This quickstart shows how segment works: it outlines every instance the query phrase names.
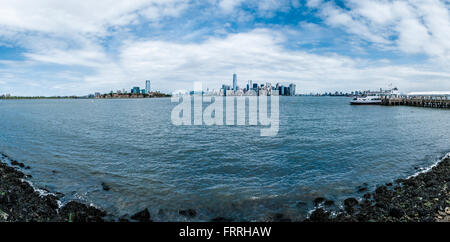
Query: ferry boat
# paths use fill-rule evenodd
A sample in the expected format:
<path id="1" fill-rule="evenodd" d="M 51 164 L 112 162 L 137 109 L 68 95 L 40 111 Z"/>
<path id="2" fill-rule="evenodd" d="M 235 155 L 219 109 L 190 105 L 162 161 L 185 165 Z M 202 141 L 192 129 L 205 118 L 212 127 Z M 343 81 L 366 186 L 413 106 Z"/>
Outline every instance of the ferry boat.
<path id="1" fill-rule="evenodd" d="M 397 88 L 392 88 L 394 89 L 382 90 L 381 88 L 379 92 L 369 92 L 361 96 L 356 97 L 352 100 L 350 102 L 351 105 L 377 105 L 382 104 L 382 97 L 385 96 L 398 96 L 399 92 Z"/>
<path id="2" fill-rule="evenodd" d="M 376 95 L 371 95 L 358 97 L 354 98 L 350 103 L 352 105 L 372 105 L 381 104 L 382 102 L 381 97 L 382 96 L 374 94 Z"/>

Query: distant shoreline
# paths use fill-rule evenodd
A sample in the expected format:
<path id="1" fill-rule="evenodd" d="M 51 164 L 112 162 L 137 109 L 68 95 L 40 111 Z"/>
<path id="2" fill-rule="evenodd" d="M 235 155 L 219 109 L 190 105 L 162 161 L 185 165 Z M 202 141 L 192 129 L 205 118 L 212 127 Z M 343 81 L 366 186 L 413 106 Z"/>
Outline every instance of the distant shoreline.
<path id="1" fill-rule="evenodd" d="M 113 98 L 115 97 L 109 98 L 98 98 L 78 97 L 7 97 L 9 98 L 0 97 L 0 100 L 42 100 L 49 99 L 53 100 L 62 99 L 80 99 L 85 100 L 104 99 L 143 99 L 162 98 L 166 98 L 171 97 L 169 94 L 168 96 L 152 97 L 138 97 L 118 98 Z"/>

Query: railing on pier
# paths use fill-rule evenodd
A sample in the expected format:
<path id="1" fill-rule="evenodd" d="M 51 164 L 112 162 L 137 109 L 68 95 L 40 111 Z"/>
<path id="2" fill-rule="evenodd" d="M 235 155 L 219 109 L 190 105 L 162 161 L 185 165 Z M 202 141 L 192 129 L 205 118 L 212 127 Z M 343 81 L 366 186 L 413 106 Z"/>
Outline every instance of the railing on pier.
<path id="1" fill-rule="evenodd" d="M 382 105 L 395 106 L 403 105 L 410 106 L 424 107 L 443 108 L 450 108 L 450 95 L 437 95 L 421 96 L 399 95 L 395 96 L 386 96 L 382 97 Z"/>

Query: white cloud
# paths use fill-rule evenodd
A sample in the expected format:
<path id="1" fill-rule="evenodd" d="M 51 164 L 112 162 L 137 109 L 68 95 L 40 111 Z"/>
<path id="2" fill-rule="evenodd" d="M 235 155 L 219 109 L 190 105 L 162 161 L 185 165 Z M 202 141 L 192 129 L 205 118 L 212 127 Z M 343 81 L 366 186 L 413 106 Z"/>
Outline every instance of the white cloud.
<path id="1" fill-rule="evenodd" d="M 59 33 L 63 34 L 78 33 L 87 33 L 99 35 L 103 35 L 107 33 L 107 28 L 121 26 L 128 24 L 135 20 L 139 15 L 152 20 L 167 16 L 173 16 L 179 14 L 184 8 L 186 1 L 180 0 L 142 0 L 126 1 L 104 0 L 88 1 L 90 0 L 68 0 L 63 2 L 59 0 L 42 0 L 38 1 L 16 0 L 2 0 L 0 3 L 0 26 L 14 32 L 27 31 L 34 31 L 48 33 Z"/>
<path id="2" fill-rule="evenodd" d="M 116 39 L 114 55 L 108 52 L 102 44 L 103 38 L 109 36 L 111 28 L 124 28 L 144 18 L 148 21 L 158 21 L 167 16 L 177 16 L 187 8 L 188 1 L 175 0 L 127 1 L 120 2 L 107 0 L 87 1 L 12 1 L 0 0 L 0 37 L 26 49 L 24 61 L 0 62 L 0 80 L 3 89 L 12 90 L 19 85 L 23 95 L 57 95 L 76 94 L 81 95 L 96 91 L 107 91 L 131 87 L 146 79 L 153 80 L 153 86 L 163 91 L 169 91 L 191 87 L 193 81 L 206 81 L 210 88 L 219 88 L 222 83 L 230 81 L 232 73 L 237 72 L 242 87 L 248 79 L 262 82 L 291 81 L 296 83 L 299 92 L 385 88 L 390 82 L 406 91 L 421 91 L 450 89 L 450 72 L 425 60 L 419 64 L 399 65 L 386 60 L 372 61 L 332 54 L 314 54 L 307 51 L 285 48 L 288 34 L 298 36 L 299 42 L 305 41 L 313 35 L 323 38 L 320 31 L 313 32 L 322 26 L 304 22 L 300 24 L 309 36 L 302 37 L 302 32 L 291 34 L 297 30 L 287 28 L 269 29 L 261 28 L 241 33 L 230 34 L 224 31 L 220 34 L 223 38 L 205 36 L 200 43 L 182 43 L 177 39 L 170 41 L 159 41 L 145 38 L 139 39 L 124 30 L 126 34 L 121 38 Z M 449 15 L 447 5 L 435 0 L 430 0 L 428 8 L 420 1 L 348 1 L 349 9 L 343 9 L 335 5 L 316 0 L 307 2 L 307 6 L 319 8 L 319 14 L 329 26 L 342 28 L 355 36 L 382 46 L 392 47 L 405 53 L 424 53 L 434 58 L 441 64 L 450 63 L 450 42 Z M 287 3 L 293 5 L 292 1 L 277 2 L 265 0 L 254 3 L 259 13 L 283 10 Z M 225 11 L 232 11 L 242 4 L 240 0 L 215 2 Z M 240 9 L 234 16 L 241 16 L 243 21 L 251 19 Z M 195 33 L 203 35 L 202 29 L 198 29 Z"/>
<path id="3" fill-rule="evenodd" d="M 348 32 L 370 42 L 387 46 L 396 46 L 398 50 L 408 54 L 412 54 L 419 53 L 428 55 L 445 65 L 450 64 L 450 21 L 449 6 L 447 1 L 433 0 L 424 1 L 412 0 L 396 0 L 392 1 L 380 0 L 350 0 L 345 2 L 348 9 L 342 8 L 331 2 L 309 1 L 308 6 L 317 9 L 327 25 L 335 27 L 339 27 Z"/>
<path id="4" fill-rule="evenodd" d="M 229 13 L 231 12 L 243 2 L 245 0 L 222 0 L 219 2 L 219 6 L 224 12 Z"/>
<path id="5" fill-rule="evenodd" d="M 130 86 L 137 80 L 153 79 L 155 86 L 167 87 L 164 90 L 189 89 L 194 81 L 204 81 L 208 83 L 208 87 L 218 89 L 223 82 L 231 82 L 231 76 L 234 72 L 238 73 L 240 85 L 244 86 L 249 79 L 262 82 L 289 81 L 297 83 L 300 92 L 320 91 L 347 90 L 387 87 L 391 82 L 406 91 L 415 90 L 427 90 L 431 88 L 430 83 L 440 83 L 443 89 L 450 88 L 450 82 L 445 82 L 450 76 L 449 72 L 435 70 L 432 66 L 420 65 L 410 66 L 395 65 L 386 60 L 376 61 L 364 61 L 334 54 L 326 55 L 318 55 L 300 51 L 287 50 L 282 46 L 285 39 L 283 33 L 267 29 L 257 29 L 247 33 L 232 34 L 224 38 L 211 38 L 201 43 L 186 44 L 158 41 L 129 41 L 121 48 L 119 60 L 115 66 L 106 66 L 100 73 L 86 78 L 86 82 L 95 83 L 107 80 L 118 85 Z"/>

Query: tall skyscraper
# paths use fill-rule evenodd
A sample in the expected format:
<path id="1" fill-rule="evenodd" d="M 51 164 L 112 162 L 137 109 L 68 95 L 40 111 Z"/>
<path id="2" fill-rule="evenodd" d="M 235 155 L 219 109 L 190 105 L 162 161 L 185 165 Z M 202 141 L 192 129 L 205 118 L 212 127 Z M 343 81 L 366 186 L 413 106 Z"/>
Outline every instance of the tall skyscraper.
<path id="1" fill-rule="evenodd" d="M 147 93 L 150 93 L 151 91 L 150 80 L 146 80 L 146 88 L 145 89 Z"/>
<path id="2" fill-rule="evenodd" d="M 289 87 L 290 89 L 290 96 L 295 96 L 296 94 L 295 93 L 296 89 L 296 85 L 292 83 L 292 85 L 291 83 Z"/>
<path id="3" fill-rule="evenodd" d="M 237 91 L 237 75 L 235 74 L 233 74 L 233 90 L 236 91 Z"/>

